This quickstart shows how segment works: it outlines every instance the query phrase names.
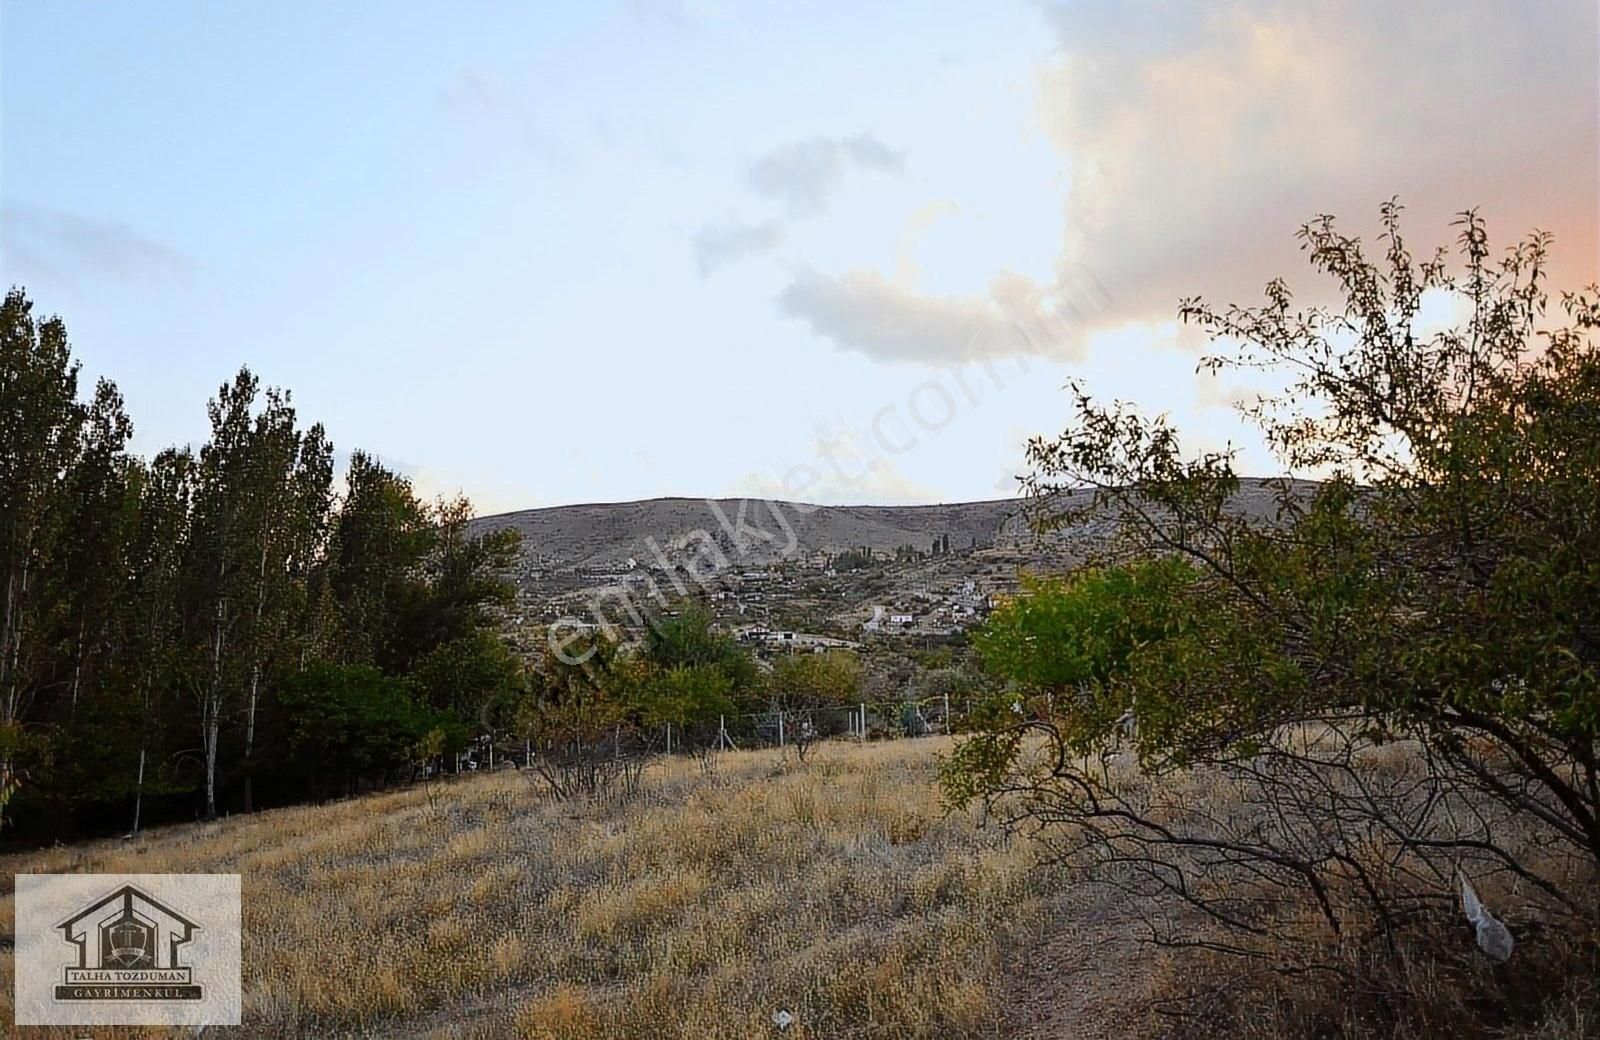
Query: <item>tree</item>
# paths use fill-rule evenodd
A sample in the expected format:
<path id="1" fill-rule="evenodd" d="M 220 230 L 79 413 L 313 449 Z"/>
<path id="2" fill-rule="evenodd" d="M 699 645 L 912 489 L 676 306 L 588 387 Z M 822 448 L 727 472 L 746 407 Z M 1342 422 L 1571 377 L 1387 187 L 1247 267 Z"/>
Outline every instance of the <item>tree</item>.
<path id="1" fill-rule="evenodd" d="M 1208 331 L 1219 352 L 1205 365 L 1269 373 L 1285 388 L 1244 409 L 1289 470 L 1322 479 L 1244 485 L 1228 452 L 1185 453 L 1171 424 L 1074 390 L 1076 418 L 1063 435 L 1031 441 L 1028 486 L 1037 523 L 1048 529 L 1109 515 L 1123 534 L 1110 556 L 1184 561 L 1190 575 L 1157 591 L 1166 623 L 1105 671 L 1075 658 L 1102 620 L 1091 610 L 1064 653 L 1007 652 L 999 660 L 1044 683 L 1089 672 L 1095 695 L 1054 717 L 996 721 L 952 758 L 946 781 L 958 800 L 978 793 L 1008 805 L 1016 820 L 1045 821 L 1064 853 L 1119 867 L 1121 884 L 1170 894 L 1205 912 L 1213 930 L 1201 940 L 1157 933 L 1159 942 L 1197 941 L 1298 972 L 1334 969 L 1391 993 L 1380 1012 L 1397 1024 L 1411 995 L 1390 990 L 1407 933 L 1452 912 L 1456 870 L 1516 879 L 1518 913 L 1595 915 L 1589 876 L 1599 862 L 1600 613 L 1600 363 L 1590 337 L 1600 322 L 1600 291 L 1563 295 L 1564 323 L 1546 321 L 1545 236 L 1536 235 L 1494 260 L 1476 214 L 1459 220 L 1459 274 L 1441 252 L 1419 265 L 1406 250 L 1395 204 L 1384 207 L 1380 260 L 1324 216 L 1300 231 L 1314 267 L 1336 280 L 1344 307 L 1295 309 L 1287 284 L 1275 280 L 1257 309 L 1183 301 L 1179 315 Z M 1146 773 L 1204 775 L 1239 798 L 1239 808 L 1219 812 L 1075 757 L 1075 752 L 1111 753 L 1130 743 Z M 1468 314 L 1461 326 L 1430 332 L 1418 318 L 1428 293 L 1461 302 Z M 1321 933 L 1284 928 L 1305 907 L 1321 922 Z M 1404 770 L 1374 769 L 1378 754 L 1400 755 Z M 1133 593 L 1127 615 L 1147 616 Z"/>
<path id="2" fill-rule="evenodd" d="M 307 568 L 328 499 L 331 449 L 319 427 L 302 436 L 287 394 L 272 388 L 260 395 L 258 379 L 245 368 L 207 406 L 213 432 L 199 454 L 186 571 L 192 632 L 203 633 L 195 688 L 200 717 L 205 774 L 205 810 L 208 817 L 216 815 L 216 778 L 223 717 L 236 697 L 243 697 L 245 712 L 246 808 L 250 801 L 249 777 L 261 683 L 280 644 L 294 593 L 294 575 Z M 257 396 L 265 397 L 258 412 Z"/>
<path id="3" fill-rule="evenodd" d="M 244 774 L 243 811 L 253 811 L 255 737 L 262 683 L 288 639 L 294 620 L 301 613 L 306 579 L 320 555 L 331 502 L 332 446 L 319 423 L 303 434 L 297 430 L 288 395 L 268 392 L 267 405 L 256 418 L 249 470 L 254 573 L 248 577 L 253 604 L 249 606 L 244 633 L 249 670 L 243 757 Z"/>
<path id="4" fill-rule="evenodd" d="M 248 497 L 253 406 L 258 392 L 258 380 L 246 370 L 241 370 L 232 382 L 223 384 L 216 398 L 207 403 L 212 435 L 199 453 L 185 571 L 186 629 L 194 635 L 192 683 L 198 709 L 204 774 L 205 813 L 208 819 L 216 816 L 216 777 L 223 712 L 240 683 L 239 628 L 249 599 L 246 581 L 254 556 L 249 537 L 249 510 L 254 504 Z"/>
<path id="5" fill-rule="evenodd" d="M 187 450 L 169 449 L 158 454 L 140 476 L 138 522 L 129 547 L 129 593 L 124 613 L 129 653 L 127 672 L 138 708 L 137 719 L 138 744 L 131 833 L 139 832 L 150 747 L 159 732 L 165 690 L 176 683 L 182 634 L 179 612 L 184 542 L 189 520 L 194 460 Z"/>
<path id="6" fill-rule="evenodd" d="M 355 793 L 363 776 L 374 775 L 385 782 L 414 761 L 417 748 L 425 743 L 429 733 L 449 725 L 414 699 L 409 684 L 368 665 L 345 665 L 317 662 L 283 676 L 277 696 L 292 720 L 288 744 L 297 772 L 306 777 L 313 797 L 324 794 L 327 779 L 337 777 L 341 794 Z"/>
<path id="7" fill-rule="evenodd" d="M 654 617 L 646 628 L 643 649 L 644 658 L 657 669 L 665 671 L 684 669 L 708 669 L 719 673 L 725 679 L 728 695 L 736 700 L 746 697 L 757 685 L 757 674 L 754 662 L 748 653 L 732 636 L 716 628 L 712 614 L 700 603 L 683 604 L 676 614 Z"/>
<path id="8" fill-rule="evenodd" d="M 598 631 L 579 635 L 567 646 L 572 653 L 560 656 L 550 650 L 530 676 L 527 695 L 517 711 L 517 726 L 534 748 L 533 771 L 549 793 L 561 798 L 631 795 L 639 790 L 644 760 L 637 743 L 639 693 L 648 673 L 648 663 L 625 653 L 617 641 Z M 582 664 L 568 664 L 567 660 L 581 660 Z"/>
<path id="9" fill-rule="evenodd" d="M 445 644 L 473 636 L 492 623 L 491 611 L 511 605 L 515 589 L 503 576 L 514 558 L 520 535 L 513 529 L 472 534 L 468 528 L 473 514 L 470 502 L 463 497 L 438 502 L 427 515 L 431 525 L 417 581 L 402 612 L 400 639 L 392 665 L 399 671 Z"/>
<path id="10" fill-rule="evenodd" d="M 986 670 L 1028 694 L 1081 697 L 1076 706 L 1080 711 L 1091 707 L 1086 700 L 1124 668 L 1129 657 L 1138 647 L 1165 636 L 1192 620 L 1171 612 L 1173 588 L 1193 579 L 1191 568 L 1175 557 L 1079 572 L 1068 578 L 1024 578 L 1022 595 L 1000 606 L 970 637 Z M 1096 705 L 1096 709 L 1117 718 L 1127 705 Z"/>
<path id="11" fill-rule="evenodd" d="M 339 658 L 348 663 L 373 663 L 392 670 L 403 670 L 411 655 L 400 645 L 402 618 L 420 596 L 416 574 L 433 545 L 434 535 L 426 507 L 417 499 L 409 482 L 366 453 L 352 452 L 346 478 L 347 492 L 333 525 L 328 557 L 328 589 L 338 615 L 338 637 L 329 641 L 337 645 Z"/>
<path id="12" fill-rule="evenodd" d="M 89 406 L 85 409 L 72 465 L 65 475 L 66 523 L 58 546 L 60 558 L 51 574 L 58 586 L 53 598 L 62 605 L 60 623 L 71 677 L 67 680 L 69 712 L 75 714 L 79 699 L 97 669 L 108 665 L 116 633 L 116 610 L 129 570 L 124 556 L 129 532 L 137 520 L 138 498 L 132 479 L 133 462 L 125 450 L 133 428 L 125 413 L 122 397 L 113 384 L 101 379 Z"/>
<path id="13" fill-rule="evenodd" d="M 825 715 L 828 710 L 848 707 L 856 701 L 861 683 L 861 663 L 857 655 L 848 651 L 833 650 L 820 653 L 785 655 L 776 661 L 767 683 L 768 699 L 772 709 L 784 720 L 786 738 L 792 742 L 803 762 L 816 740 L 838 729 Z"/>
<path id="14" fill-rule="evenodd" d="M 643 724 L 651 726 L 674 726 L 680 734 L 680 743 L 686 745 L 695 740 L 706 742 L 715 731 L 717 720 L 736 710 L 733 681 L 727 671 L 712 664 L 678 666 L 654 671 L 641 685 L 635 701 Z"/>
<path id="15" fill-rule="evenodd" d="M 495 633 L 486 629 L 478 629 L 437 646 L 419 659 L 408 674 L 423 700 L 435 711 L 450 716 L 462 725 L 479 733 L 492 734 L 507 723 L 523 686 L 522 665 Z"/>
<path id="16" fill-rule="evenodd" d="M 28 753 L 39 746 L 25 728 L 51 663 L 44 647 L 50 573 L 68 512 L 68 489 L 61 476 L 72 468 L 83 423 L 83 409 L 76 400 L 78 367 L 71 359 L 66 330 L 59 318 L 34 320 L 31 303 L 19 289 L 12 289 L 0 307 L 0 814 L 25 777 Z"/>

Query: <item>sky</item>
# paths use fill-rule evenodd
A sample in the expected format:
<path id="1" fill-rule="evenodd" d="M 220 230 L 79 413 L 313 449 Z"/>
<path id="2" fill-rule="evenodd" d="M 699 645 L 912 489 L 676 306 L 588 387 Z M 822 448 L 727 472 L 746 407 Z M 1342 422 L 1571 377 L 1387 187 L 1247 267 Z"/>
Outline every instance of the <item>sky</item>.
<path id="1" fill-rule="evenodd" d="M 669 495 L 764 494 L 817 502 L 943 502 L 1014 495 L 1028 435 L 1060 431 L 1068 417 L 1066 382 L 1170 416 L 1195 448 L 1237 447 L 1243 472 L 1281 472 L 1231 408 L 1248 387 L 1195 372 L 1203 344 L 1174 321 L 1181 297 L 1251 304 L 1276 275 L 1313 303 L 1323 292 L 1293 238 L 1300 223 L 1326 212 L 1370 239 L 1382 201 L 1399 195 L 1418 254 L 1449 241 L 1451 214 L 1475 205 L 1500 246 L 1537 227 L 1555 234 L 1554 284 L 1571 289 L 1600 279 L 1600 18 L 1595 0 L 1363 2 L 759 3 L 707 0 L 570 3 L 26 3 L 0 5 L 0 278 L 66 321 L 87 379 L 108 376 L 124 391 L 141 452 L 205 439 L 205 400 L 243 363 L 326 426 L 338 449 L 375 452 L 430 495 L 466 492 L 482 512 Z"/>

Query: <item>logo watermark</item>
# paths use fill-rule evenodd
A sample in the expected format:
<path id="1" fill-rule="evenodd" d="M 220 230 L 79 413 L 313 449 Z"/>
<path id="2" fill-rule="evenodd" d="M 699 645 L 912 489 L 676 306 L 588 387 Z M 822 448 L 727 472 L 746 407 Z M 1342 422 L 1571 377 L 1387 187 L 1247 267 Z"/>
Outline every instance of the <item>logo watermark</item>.
<path id="1" fill-rule="evenodd" d="M 241 1012 L 241 934 L 240 875 L 232 874 L 17 874 L 14 996 L 16 1025 L 238 1025 Z"/>

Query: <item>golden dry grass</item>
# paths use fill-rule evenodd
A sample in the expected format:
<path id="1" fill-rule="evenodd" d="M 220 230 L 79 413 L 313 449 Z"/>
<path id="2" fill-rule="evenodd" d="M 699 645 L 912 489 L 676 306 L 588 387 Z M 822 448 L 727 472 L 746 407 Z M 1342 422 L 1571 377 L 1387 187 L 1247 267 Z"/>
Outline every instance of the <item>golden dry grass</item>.
<path id="1" fill-rule="evenodd" d="M 1039 869 L 1030 849 L 938 805 L 935 752 L 946 744 L 933 739 L 873 745 L 829 744 L 803 767 L 770 751 L 725 755 L 718 775 L 707 779 L 686 759 L 652 765 L 643 796 L 624 806 L 550 802 L 516 773 L 474 778 L 447 786 L 435 806 L 421 789 L 155 832 L 141 839 L 5 857 L 1 872 L 238 872 L 244 876 L 245 1034 L 267 1036 L 649 1037 L 736 1038 L 776 1035 L 769 1017 L 781 1007 L 797 1017 L 786 1037 L 972 1037 L 997 1035 L 1005 953 L 1059 887 L 1060 875 Z M 0 931 L 11 931 L 10 895 L 0 902 Z M 10 958 L 6 958 L 0 1000 L 10 1000 Z"/>

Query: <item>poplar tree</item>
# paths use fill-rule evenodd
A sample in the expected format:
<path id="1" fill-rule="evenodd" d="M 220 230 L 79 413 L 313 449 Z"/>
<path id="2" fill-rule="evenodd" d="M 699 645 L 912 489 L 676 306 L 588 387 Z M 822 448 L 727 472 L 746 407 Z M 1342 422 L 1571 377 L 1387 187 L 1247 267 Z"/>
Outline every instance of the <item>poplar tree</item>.
<path id="1" fill-rule="evenodd" d="M 65 523 L 67 490 L 63 477 L 73 462 L 84 413 L 76 398 L 78 366 L 72 362 L 65 326 L 57 317 L 35 321 L 31 304 L 20 290 L 13 289 L 0 307 L 0 814 L 25 777 L 25 753 L 34 744 L 25 728 L 51 662 L 45 653 L 46 620 L 49 612 L 47 576 Z"/>
<path id="2" fill-rule="evenodd" d="M 186 449 L 171 449 L 161 452 L 140 475 L 138 520 L 129 549 L 129 594 L 126 612 L 129 678 L 138 712 L 138 742 L 131 833 L 140 829 L 150 747 L 160 734 L 163 721 L 164 692 L 177 676 L 182 633 L 179 610 L 184 543 L 187 535 L 196 461 Z"/>
<path id="3" fill-rule="evenodd" d="M 257 554 L 252 537 L 252 512 L 259 508 L 252 495 L 254 425 L 251 412 L 258 393 L 258 379 L 243 368 L 231 383 L 224 383 L 208 406 L 212 437 L 200 450 L 194 495 L 193 516 L 186 563 L 186 597 L 196 660 L 192 684 L 198 710 L 204 772 L 205 812 L 208 819 L 216 816 L 216 775 L 223 716 L 242 683 L 246 655 L 242 647 L 251 604 L 252 576 Z"/>
<path id="4" fill-rule="evenodd" d="M 132 480 L 133 461 L 125 449 L 134 429 L 125 412 L 122 396 L 111 382 L 101 380 L 85 413 L 75 457 L 66 475 L 66 525 L 59 538 L 59 561 L 53 573 L 59 588 L 54 598 L 61 606 L 62 646 L 70 674 L 64 680 L 68 695 L 67 716 L 75 716 L 85 691 L 110 665 L 118 635 L 116 608 L 127 580 L 126 552 L 129 533 L 137 519 L 137 493 Z"/>

